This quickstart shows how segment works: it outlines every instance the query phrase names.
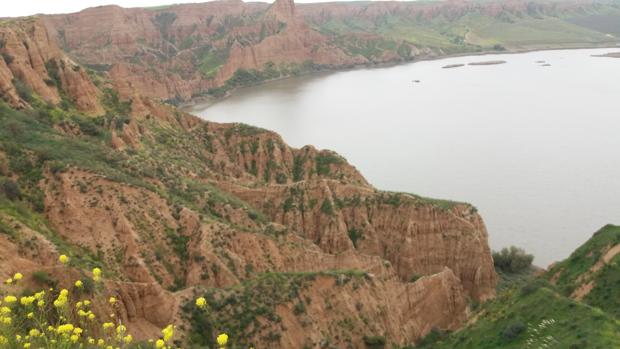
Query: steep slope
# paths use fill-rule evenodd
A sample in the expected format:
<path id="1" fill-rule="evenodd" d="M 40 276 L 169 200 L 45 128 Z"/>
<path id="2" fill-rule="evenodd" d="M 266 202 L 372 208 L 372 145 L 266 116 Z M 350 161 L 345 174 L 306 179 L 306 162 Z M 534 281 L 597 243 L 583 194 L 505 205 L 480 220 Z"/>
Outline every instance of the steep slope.
<path id="1" fill-rule="evenodd" d="M 557 286 L 564 295 L 593 306 L 603 309 L 611 315 L 620 318 L 620 302 L 618 284 L 620 277 L 620 227 L 609 225 L 599 230 L 589 241 L 578 249 L 566 260 L 553 266 L 548 273 L 548 280 Z"/>
<path id="2" fill-rule="evenodd" d="M 282 348 L 307 345 L 359 346 L 371 339 L 401 346 L 415 341 L 436 327 L 453 331 L 464 322 L 469 304 L 494 297 L 495 276 L 484 225 L 472 205 L 424 198 L 409 194 L 380 192 L 371 186 L 357 170 L 336 153 L 307 146 L 299 150 L 290 147 L 275 133 L 245 125 L 208 123 L 148 97 L 133 94 L 131 99 L 122 100 L 110 75 L 87 70 L 69 59 L 49 38 L 40 20 L 24 19 L 2 25 L 3 50 L 13 57 L 8 66 L 15 79 L 6 90 L 7 102 L 0 102 L 0 276 L 6 279 L 18 271 L 27 276 L 22 289 L 69 287 L 76 278 L 90 279 L 93 266 L 105 270 L 103 288 L 89 291 L 94 295 L 118 297 L 119 316 L 138 339 L 154 337 L 166 323 L 176 323 L 186 344 L 210 344 L 216 331 L 234 333 L 236 343 Z M 223 322 L 215 322 L 196 313 L 190 303 L 200 294 L 210 294 L 209 305 Z M 233 308 L 232 295 L 248 297 L 258 290 L 282 284 L 295 285 L 295 292 L 265 293 Z M 278 5 L 268 9 L 274 18 L 286 18 L 293 11 L 291 6 Z M 60 253 L 71 257 L 69 270 L 56 262 Z M 103 297 L 94 305 L 99 314 L 106 314 L 108 306 Z M 208 323 L 212 331 L 204 331 L 203 323 Z M 83 88 L 72 88 L 77 80 Z M 84 100 L 76 92 L 87 92 Z"/>
<path id="3" fill-rule="evenodd" d="M 322 69 L 334 69 L 381 63 L 407 61 L 458 53 L 586 46 L 614 45 L 618 43 L 617 29 L 614 25 L 620 18 L 620 4 L 616 1 L 591 2 L 576 0 L 566 2 L 526 1 L 374 2 L 353 2 L 297 4 L 290 0 L 276 0 L 273 5 L 265 3 L 245 3 L 235 0 L 150 8 L 125 9 L 115 6 L 96 7 L 75 14 L 47 16 L 42 18 L 50 33 L 71 56 L 92 69 L 108 72 L 121 96 L 130 99 L 136 94 L 177 103 L 208 94 L 219 96 L 236 87 Z"/>
<path id="4" fill-rule="evenodd" d="M 592 238 L 579 248 L 566 260 L 556 264 L 549 271 L 499 293 L 496 299 L 482 306 L 472 317 L 468 326 L 450 335 L 436 331 L 422 341 L 420 347 L 425 348 L 613 348 L 620 346 L 620 326 L 617 296 L 619 271 L 617 253 L 620 236 L 620 227 L 609 224 L 594 234 Z"/>
<path id="5" fill-rule="evenodd" d="M 18 97 L 18 89 L 29 88 L 46 102 L 58 105 L 62 102 L 67 103 L 73 103 L 79 111 L 99 115 L 104 112 L 99 102 L 98 90 L 91 81 L 83 68 L 75 63 L 62 52 L 57 45 L 56 39 L 50 36 L 45 26 L 39 19 L 31 20 L 17 20 L 11 23 L 0 23 L 0 54 L 3 58 L 0 62 L 0 75 L 2 79 L 0 87 L 0 96 L 14 107 L 24 107 L 26 101 Z"/>

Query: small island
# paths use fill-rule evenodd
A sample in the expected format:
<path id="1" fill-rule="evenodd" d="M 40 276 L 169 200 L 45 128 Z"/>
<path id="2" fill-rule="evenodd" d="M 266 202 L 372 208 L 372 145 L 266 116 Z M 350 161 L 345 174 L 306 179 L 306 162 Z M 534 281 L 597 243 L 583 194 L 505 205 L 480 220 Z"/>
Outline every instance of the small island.
<path id="1" fill-rule="evenodd" d="M 620 58 L 620 52 L 610 52 L 612 53 L 608 53 L 599 55 L 592 55 L 592 57 L 601 57 L 616 58 Z"/>
<path id="2" fill-rule="evenodd" d="M 446 65 L 441 68 L 445 69 L 456 68 L 465 66 L 465 64 L 449 64 L 451 65 Z"/>
<path id="3" fill-rule="evenodd" d="M 507 61 L 499 60 L 493 60 L 491 61 L 472 62 L 467 65 L 473 66 L 484 65 L 492 65 L 505 64 L 506 62 Z"/>

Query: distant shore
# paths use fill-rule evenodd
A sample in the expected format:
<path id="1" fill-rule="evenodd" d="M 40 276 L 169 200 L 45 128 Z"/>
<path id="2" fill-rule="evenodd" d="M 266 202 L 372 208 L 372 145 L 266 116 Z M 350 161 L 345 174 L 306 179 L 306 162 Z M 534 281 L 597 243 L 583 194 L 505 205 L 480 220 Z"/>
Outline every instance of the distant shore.
<path id="1" fill-rule="evenodd" d="M 419 57 L 413 60 L 371 64 L 362 64 L 349 67 L 325 69 L 304 73 L 293 76 L 284 76 L 279 78 L 263 81 L 257 84 L 231 89 L 223 97 L 205 96 L 196 97 L 188 101 L 180 104 L 178 108 L 186 112 L 191 113 L 204 110 L 217 103 L 233 95 L 237 90 L 261 85 L 276 81 L 302 76 L 351 71 L 362 69 L 379 69 L 420 62 L 462 57 L 474 56 L 501 55 L 517 54 L 533 52 L 565 50 L 594 49 L 616 49 L 620 47 L 620 41 L 613 46 L 613 42 L 603 44 L 593 44 L 589 45 L 585 44 L 581 44 L 547 47 L 540 47 L 522 48 L 499 51 L 464 52 L 435 56 L 431 56 Z M 446 69 L 455 68 L 461 64 L 452 64 Z M 600 55 L 598 56 L 611 57 L 607 55 Z"/>

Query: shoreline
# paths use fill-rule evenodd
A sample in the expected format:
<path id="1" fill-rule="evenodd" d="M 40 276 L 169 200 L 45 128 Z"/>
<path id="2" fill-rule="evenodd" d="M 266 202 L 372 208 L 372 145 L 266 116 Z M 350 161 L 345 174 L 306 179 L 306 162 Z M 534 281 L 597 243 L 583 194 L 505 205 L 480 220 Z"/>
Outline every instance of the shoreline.
<path id="1" fill-rule="evenodd" d="M 303 73 L 298 75 L 291 75 L 263 81 L 256 84 L 233 88 L 222 97 L 204 96 L 193 98 L 189 101 L 180 104 L 177 108 L 186 113 L 192 113 L 204 111 L 215 104 L 224 100 L 234 95 L 236 91 L 247 88 L 259 86 L 273 82 L 300 77 L 306 76 L 344 72 L 366 69 L 381 69 L 421 62 L 441 60 L 444 59 L 474 56 L 503 55 L 519 54 L 535 52 L 567 50 L 594 49 L 620 49 L 620 42 L 616 42 L 614 46 L 609 46 L 614 43 L 609 43 L 598 45 L 589 45 L 577 44 L 573 46 L 531 48 L 517 49 L 500 51 L 463 52 L 432 57 L 434 56 L 423 57 L 409 61 L 387 62 L 373 64 L 371 63 L 352 66 L 354 67 L 326 69 Z"/>

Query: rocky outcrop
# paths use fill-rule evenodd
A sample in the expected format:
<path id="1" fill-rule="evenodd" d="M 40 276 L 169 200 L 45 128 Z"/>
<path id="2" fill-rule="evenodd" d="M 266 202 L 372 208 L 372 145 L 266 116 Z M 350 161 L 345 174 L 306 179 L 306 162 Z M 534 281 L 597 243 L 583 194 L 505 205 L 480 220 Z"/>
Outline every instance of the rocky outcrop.
<path id="1" fill-rule="evenodd" d="M 78 110 L 88 113 L 98 115 L 104 113 L 99 101 L 99 92 L 83 69 L 78 65 L 74 63 L 61 51 L 56 42 L 56 38 L 50 36 L 44 23 L 37 19 L 16 20 L 15 24 L 0 26 L 0 53 L 4 58 L 0 65 L 0 94 L 4 100 L 14 107 L 22 109 L 28 102 L 18 95 L 14 84 L 23 84 L 22 89 L 30 89 L 45 101 L 57 105 L 61 103 L 61 97 L 65 96 L 70 102 L 74 103 Z"/>
<path id="2" fill-rule="evenodd" d="M 365 347 L 364 336 L 371 337 L 375 336 L 385 338 L 388 345 L 405 345 L 415 342 L 426 335 L 433 329 L 456 330 L 464 320 L 467 304 L 458 279 L 448 268 L 437 274 L 423 278 L 414 283 L 404 283 L 372 279 L 359 282 L 351 281 L 344 283 L 336 277 L 319 277 L 307 288 L 302 292 L 301 299 L 305 297 L 312 300 L 306 307 L 303 315 L 296 314 L 293 303 L 277 307 L 277 313 L 282 319 L 282 337 L 272 346 L 278 348 L 290 348 L 319 347 L 327 342 L 334 347 L 346 347 L 361 348 Z"/>
<path id="3" fill-rule="evenodd" d="M 12 56 L 7 56 L 0 59 L 0 98 L 6 101 L 14 108 L 20 109 L 24 107 L 24 103 L 20 98 L 12 82 L 14 78 L 12 72 L 8 67 L 6 63 L 7 58 L 10 62 L 12 60 Z"/>

